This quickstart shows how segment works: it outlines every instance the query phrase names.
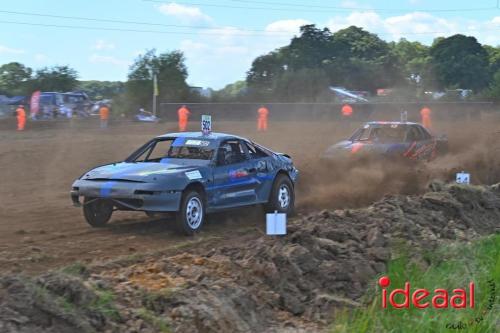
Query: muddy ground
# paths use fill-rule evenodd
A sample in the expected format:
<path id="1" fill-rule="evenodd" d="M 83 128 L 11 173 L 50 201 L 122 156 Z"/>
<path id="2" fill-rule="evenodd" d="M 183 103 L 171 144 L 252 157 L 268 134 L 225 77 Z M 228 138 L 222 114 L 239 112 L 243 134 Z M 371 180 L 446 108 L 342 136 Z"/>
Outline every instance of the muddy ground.
<path id="1" fill-rule="evenodd" d="M 107 228 L 93 229 L 86 224 L 79 209 L 72 207 L 68 194 L 72 181 L 88 169 L 101 164 L 124 159 L 130 153 L 153 136 L 176 130 L 175 123 L 147 124 L 115 123 L 107 130 L 99 130 L 95 122 L 76 122 L 72 124 L 64 122 L 39 126 L 20 133 L 2 126 L 0 136 L 0 272 L 21 271 L 33 273 L 79 261 L 83 262 L 176 247 L 192 240 L 176 235 L 168 221 L 148 218 L 142 213 L 117 212 Z M 297 203 L 299 215 L 316 210 L 364 206 L 390 193 L 420 193 L 431 178 L 451 179 L 454 172 L 462 169 L 472 172 L 472 180 L 477 183 L 493 183 L 500 180 L 499 172 L 493 166 L 498 165 L 500 148 L 500 117 L 491 114 L 481 121 L 442 123 L 435 124 L 435 132 L 448 134 L 451 153 L 428 164 L 412 168 L 377 162 L 368 166 L 364 163 L 324 167 L 317 158 L 325 148 L 350 134 L 360 124 L 356 123 L 287 122 L 271 123 L 268 133 L 256 133 L 254 122 L 214 122 L 216 131 L 226 131 L 250 138 L 277 151 L 286 152 L 293 157 L 302 174 L 297 191 Z M 260 210 L 247 209 L 241 212 L 215 216 L 195 238 L 207 250 L 218 244 L 231 245 L 237 235 L 260 235 L 263 231 L 263 219 Z M 190 129 L 197 130 L 198 124 L 193 122 Z"/>
<path id="2" fill-rule="evenodd" d="M 271 123 L 268 133 L 256 133 L 253 122 L 214 122 L 215 129 L 248 137 L 275 150 L 290 154 L 302 173 L 297 189 L 297 216 L 290 220 L 289 235 L 283 239 L 264 236 L 264 218 L 261 210 L 253 208 L 213 216 L 196 237 L 177 236 L 168 220 L 147 217 L 142 213 L 117 212 L 107 227 L 93 230 L 86 223 L 79 209 L 72 207 L 68 193 L 73 180 L 93 166 L 120 160 L 153 136 L 176 130 L 174 123 L 149 124 L 115 123 L 107 130 L 98 130 L 96 122 L 53 123 L 41 124 L 22 133 L 0 126 L 0 296 L 0 331 L 13 332 L 251 332 L 317 332 L 327 327 L 339 308 L 361 306 L 368 282 L 386 270 L 393 242 L 403 242 L 415 249 L 423 247 L 428 250 L 442 241 L 464 241 L 500 231 L 500 187 L 443 185 L 459 170 L 470 171 L 474 184 L 493 184 L 500 181 L 500 116 L 487 115 L 480 121 L 435 123 L 435 132 L 448 134 L 451 152 L 429 163 L 410 166 L 381 161 L 360 161 L 323 165 L 318 158 L 325 148 L 350 134 L 359 123 L 300 122 Z M 195 122 L 190 129 L 198 130 Z"/>

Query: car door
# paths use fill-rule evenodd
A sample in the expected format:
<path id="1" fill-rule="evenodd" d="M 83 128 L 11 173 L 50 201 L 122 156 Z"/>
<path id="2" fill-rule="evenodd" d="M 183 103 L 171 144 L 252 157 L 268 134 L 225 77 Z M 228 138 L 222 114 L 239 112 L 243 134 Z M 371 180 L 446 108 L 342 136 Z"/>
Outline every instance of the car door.
<path id="1" fill-rule="evenodd" d="M 247 151 L 248 157 L 248 164 L 251 171 L 250 176 L 254 178 L 255 182 L 255 189 L 258 202 L 268 202 L 269 196 L 276 171 L 272 163 L 273 159 L 271 155 L 252 143 L 247 141 L 243 141 L 243 146 Z"/>
<path id="2" fill-rule="evenodd" d="M 430 159 L 435 149 L 435 142 L 429 134 L 418 125 L 412 125 L 408 132 L 407 139 L 409 143 L 409 147 L 405 153 L 405 156 L 411 159 L 417 160 Z"/>
<path id="3" fill-rule="evenodd" d="M 429 160 L 435 157 L 436 154 L 437 142 L 433 136 L 429 134 L 429 133 L 423 126 L 419 125 L 415 125 L 417 128 L 420 134 L 420 148 L 419 146 L 420 159 L 424 159 Z"/>
<path id="4" fill-rule="evenodd" d="M 213 205 L 218 208 L 233 207 L 253 204 L 257 202 L 256 187 L 256 178 L 252 175 L 256 172 L 249 163 L 247 153 L 242 143 L 239 139 L 229 139 L 221 142 L 217 150 L 216 165 L 214 169 L 214 179 L 213 184 L 210 189 Z"/>

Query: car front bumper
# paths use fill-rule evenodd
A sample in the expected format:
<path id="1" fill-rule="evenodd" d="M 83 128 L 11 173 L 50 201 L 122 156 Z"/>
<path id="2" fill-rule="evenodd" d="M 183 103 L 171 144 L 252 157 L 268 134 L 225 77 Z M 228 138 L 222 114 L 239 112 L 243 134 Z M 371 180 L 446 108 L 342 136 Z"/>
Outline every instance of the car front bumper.
<path id="1" fill-rule="evenodd" d="M 121 210 L 133 210 L 159 212 L 174 212 L 179 210 L 182 195 L 182 191 L 178 190 L 159 190 L 157 184 L 140 182 L 116 181 L 77 180 L 73 184 L 70 194 L 74 206 L 81 207 L 80 197 L 99 198 L 112 200 L 115 206 Z"/>

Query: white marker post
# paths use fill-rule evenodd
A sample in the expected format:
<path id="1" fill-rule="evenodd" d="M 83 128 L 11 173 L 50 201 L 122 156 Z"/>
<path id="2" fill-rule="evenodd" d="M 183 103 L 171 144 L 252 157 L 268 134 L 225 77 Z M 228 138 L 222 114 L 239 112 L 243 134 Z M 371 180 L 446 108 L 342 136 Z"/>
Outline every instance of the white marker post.
<path id="1" fill-rule="evenodd" d="M 278 213 L 276 210 L 274 213 L 266 214 L 266 234 L 269 235 L 285 235 L 288 233 L 286 232 L 287 226 L 287 215 L 284 213 Z"/>
<path id="2" fill-rule="evenodd" d="M 461 184 L 470 184 L 470 174 L 463 171 L 461 172 L 456 174 L 456 183 Z"/>
<path id="3" fill-rule="evenodd" d="M 201 122 L 201 129 L 203 134 L 206 135 L 210 134 L 212 130 L 212 126 L 211 115 L 202 115 Z"/>

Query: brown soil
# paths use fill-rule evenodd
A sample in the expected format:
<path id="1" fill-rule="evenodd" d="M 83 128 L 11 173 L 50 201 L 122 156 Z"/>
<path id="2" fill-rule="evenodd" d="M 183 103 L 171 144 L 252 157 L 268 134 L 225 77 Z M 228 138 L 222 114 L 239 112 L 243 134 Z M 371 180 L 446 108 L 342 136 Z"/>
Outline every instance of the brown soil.
<path id="1" fill-rule="evenodd" d="M 0 271 L 14 271 L 37 272 L 79 261 L 88 261 L 163 249 L 174 249 L 192 240 L 175 234 L 168 221 L 148 218 L 144 214 L 117 212 L 108 227 L 94 230 L 86 224 L 79 209 L 72 207 L 68 193 L 73 180 L 92 167 L 125 158 L 129 153 L 153 136 L 175 130 L 175 123 L 165 123 L 153 125 L 125 123 L 112 125 L 108 130 L 99 130 L 94 123 L 77 122 L 43 126 L 20 133 L 13 130 L 1 130 L 0 138 Z M 450 154 L 431 163 L 411 168 L 384 163 L 366 164 L 361 163 L 324 168 L 318 158 L 325 148 L 351 133 L 359 124 L 355 123 L 338 125 L 331 123 L 309 122 L 288 122 L 272 123 L 267 133 L 256 133 L 254 122 L 217 122 L 213 124 L 217 131 L 226 131 L 250 138 L 277 151 L 286 152 L 292 156 L 301 172 L 301 178 L 297 193 L 299 213 L 321 208 L 359 207 L 372 202 L 389 193 L 417 193 L 426 186 L 428 179 L 435 177 L 449 179 L 455 171 L 462 169 L 470 171 L 475 183 L 492 183 L 500 180 L 500 174 L 492 166 L 499 163 L 498 118 L 492 117 L 481 122 L 436 124 L 437 131 L 449 134 Z M 195 239 L 202 241 L 196 246 L 208 249 L 217 244 L 231 245 L 238 234 L 259 236 L 263 229 L 263 219 L 257 210 L 248 210 L 216 216 Z M 198 123 L 190 125 L 197 131 Z"/>

